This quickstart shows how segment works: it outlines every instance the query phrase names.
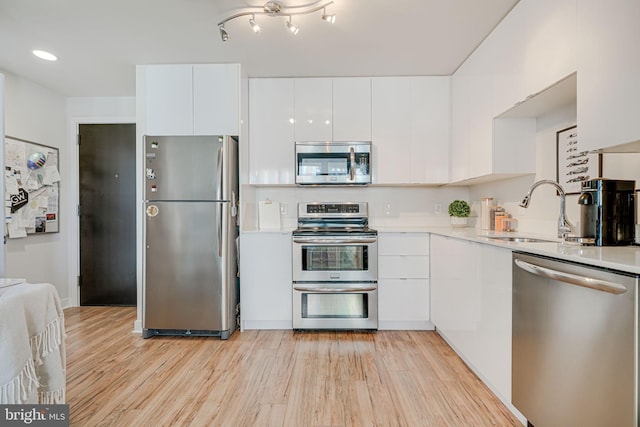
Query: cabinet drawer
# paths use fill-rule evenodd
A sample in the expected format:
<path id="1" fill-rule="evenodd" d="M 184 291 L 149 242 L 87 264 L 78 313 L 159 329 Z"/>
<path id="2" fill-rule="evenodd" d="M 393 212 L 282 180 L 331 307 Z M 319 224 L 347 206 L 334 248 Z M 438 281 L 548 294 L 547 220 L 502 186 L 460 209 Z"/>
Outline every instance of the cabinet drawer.
<path id="1" fill-rule="evenodd" d="M 429 256 L 395 255 L 384 255 L 379 257 L 378 274 L 379 278 L 396 278 L 400 279 L 421 278 L 429 278 Z"/>
<path id="2" fill-rule="evenodd" d="M 427 233 L 380 233 L 378 239 L 378 253 L 381 255 L 429 255 L 429 237 Z"/>

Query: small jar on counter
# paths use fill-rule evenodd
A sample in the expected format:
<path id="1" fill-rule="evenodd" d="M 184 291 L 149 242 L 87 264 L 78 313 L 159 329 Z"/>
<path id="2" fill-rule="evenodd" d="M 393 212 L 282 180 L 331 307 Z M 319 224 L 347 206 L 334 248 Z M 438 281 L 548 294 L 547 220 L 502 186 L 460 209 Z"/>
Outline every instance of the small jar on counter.
<path id="1" fill-rule="evenodd" d="M 503 221 L 506 217 L 506 213 L 504 208 L 500 206 L 496 206 L 494 210 L 493 221 L 492 228 L 490 229 L 497 231 L 503 231 Z"/>
<path id="2" fill-rule="evenodd" d="M 481 198 L 481 230 L 491 230 L 492 219 L 493 213 L 493 198 Z"/>
<path id="3" fill-rule="evenodd" d="M 506 219 L 503 220 L 503 231 L 512 232 L 513 232 L 517 231 L 518 223 L 517 219 L 513 218 L 510 213 L 508 214 Z"/>

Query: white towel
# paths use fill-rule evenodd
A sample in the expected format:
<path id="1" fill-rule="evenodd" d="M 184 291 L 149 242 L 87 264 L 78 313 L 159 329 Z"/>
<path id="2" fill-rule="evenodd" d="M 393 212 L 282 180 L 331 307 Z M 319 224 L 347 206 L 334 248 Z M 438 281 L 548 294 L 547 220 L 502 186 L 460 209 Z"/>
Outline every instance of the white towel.
<path id="1" fill-rule="evenodd" d="M 52 284 L 34 284 L 25 283 L 0 289 L 0 404 L 18 404 L 31 403 L 56 404 L 65 402 L 66 378 L 66 358 L 64 342 L 64 316 L 56 289 Z"/>

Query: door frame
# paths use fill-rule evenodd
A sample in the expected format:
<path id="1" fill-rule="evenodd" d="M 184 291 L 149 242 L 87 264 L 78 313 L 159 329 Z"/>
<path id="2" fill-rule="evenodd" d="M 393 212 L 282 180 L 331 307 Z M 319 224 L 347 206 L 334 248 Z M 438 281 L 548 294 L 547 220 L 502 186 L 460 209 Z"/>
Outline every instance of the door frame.
<path id="1" fill-rule="evenodd" d="M 69 274 L 68 281 L 68 302 L 70 307 L 80 307 L 80 295 L 78 283 L 78 278 L 80 274 L 80 244 L 79 219 L 77 214 L 79 202 L 79 149 L 77 141 L 80 125 L 101 124 L 136 124 L 136 116 L 71 116 L 69 120 L 69 148 L 68 152 L 69 176 L 69 185 L 64 189 L 70 193 L 68 209 L 69 214 L 68 223 L 68 270 Z M 136 170 L 138 169 L 137 142 L 137 130 L 136 133 Z M 140 189 L 136 188 L 136 204 L 139 199 L 138 194 Z"/>

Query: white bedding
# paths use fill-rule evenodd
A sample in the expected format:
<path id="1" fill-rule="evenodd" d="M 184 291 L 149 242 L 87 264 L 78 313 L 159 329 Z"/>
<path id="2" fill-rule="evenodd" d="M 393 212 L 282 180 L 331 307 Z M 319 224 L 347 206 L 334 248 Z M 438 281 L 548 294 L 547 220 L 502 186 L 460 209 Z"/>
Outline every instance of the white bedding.
<path id="1" fill-rule="evenodd" d="M 53 285 L 46 283 L 35 284 L 25 283 L 14 283 L 0 288 L 0 404 L 58 404 L 65 403 L 66 377 L 66 360 L 64 340 L 64 315 L 56 289 Z"/>

